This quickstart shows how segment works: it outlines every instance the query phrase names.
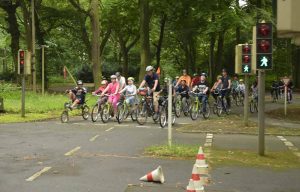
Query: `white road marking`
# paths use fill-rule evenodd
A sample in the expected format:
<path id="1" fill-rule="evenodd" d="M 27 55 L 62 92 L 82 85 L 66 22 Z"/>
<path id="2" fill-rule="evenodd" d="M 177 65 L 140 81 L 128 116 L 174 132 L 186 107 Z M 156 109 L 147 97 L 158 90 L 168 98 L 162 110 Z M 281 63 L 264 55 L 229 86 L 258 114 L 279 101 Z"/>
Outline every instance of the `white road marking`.
<path id="1" fill-rule="evenodd" d="M 209 133 L 207 133 L 206 136 L 206 140 L 204 146 L 207 147 L 211 147 L 213 142 L 213 134 Z"/>
<path id="2" fill-rule="evenodd" d="M 295 155 L 300 158 L 300 152 L 299 154 L 298 149 L 296 146 L 295 147 L 293 143 L 289 141 L 285 138 L 282 136 L 277 136 L 277 138 L 281 140 L 284 144 L 287 148 L 288 147 L 289 150 L 293 151 L 294 155 Z"/>
<path id="3" fill-rule="evenodd" d="M 79 146 L 75 148 L 64 154 L 65 156 L 69 156 L 73 155 L 76 151 L 80 150 L 82 148 Z"/>
<path id="4" fill-rule="evenodd" d="M 141 126 L 137 126 L 135 127 L 142 128 L 150 128 L 150 126 L 143 126 L 139 125 Z"/>
<path id="5" fill-rule="evenodd" d="M 93 124 L 96 125 L 103 126 L 108 124 L 98 123 Z"/>
<path id="6" fill-rule="evenodd" d="M 114 127 L 112 127 L 110 128 L 104 131 L 106 131 L 106 132 L 110 131 L 114 129 Z"/>
<path id="7" fill-rule="evenodd" d="M 192 123 L 178 123 L 176 124 L 183 125 L 188 125 Z"/>
<path id="8" fill-rule="evenodd" d="M 88 125 L 85 123 L 74 123 L 72 124 L 79 125 Z"/>
<path id="9" fill-rule="evenodd" d="M 32 181 L 36 179 L 36 178 L 40 176 L 44 173 L 50 170 L 52 167 L 44 167 L 44 168 L 30 177 L 25 180 L 28 181 Z"/>
<path id="10" fill-rule="evenodd" d="M 121 127 L 126 127 L 130 125 L 126 125 L 118 124 L 114 126 Z"/>
<path id="11" fill-rule="evenodd" d="M 95 141 L 99 136 L 100 135 L 96 135 L 90 139 L 88 140 L 91 142 Z"/>

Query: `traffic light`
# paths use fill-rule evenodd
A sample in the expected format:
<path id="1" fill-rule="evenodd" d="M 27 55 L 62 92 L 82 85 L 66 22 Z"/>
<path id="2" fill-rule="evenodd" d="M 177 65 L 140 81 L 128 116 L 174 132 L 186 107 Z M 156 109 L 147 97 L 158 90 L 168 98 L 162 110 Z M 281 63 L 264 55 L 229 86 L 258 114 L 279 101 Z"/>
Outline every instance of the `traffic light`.
<path id="1" fill-rule="evenodd" d="M 242 47 L 242 68 L 241 70 L 243 74 L 250 74 L 251 72 L 251 66 L 252 54 L 252 50 L 251 45 L 247 44 L 243 44 Z"/>
<path id="2" fill-rule="evenodd" d="M 18 74 L 24 74 L 25 64 L 25 51 L 21 49 L 18 51 Z"/>
<path id="3" fill-rule="evenodd" d="M 272 69 L 272 53 L 273 37 L 272 32 L 273 34 L 272 28 L 272 24 L 270 23 L 258 23 L 256 26 L 256 68 L 259 69 Z"/>

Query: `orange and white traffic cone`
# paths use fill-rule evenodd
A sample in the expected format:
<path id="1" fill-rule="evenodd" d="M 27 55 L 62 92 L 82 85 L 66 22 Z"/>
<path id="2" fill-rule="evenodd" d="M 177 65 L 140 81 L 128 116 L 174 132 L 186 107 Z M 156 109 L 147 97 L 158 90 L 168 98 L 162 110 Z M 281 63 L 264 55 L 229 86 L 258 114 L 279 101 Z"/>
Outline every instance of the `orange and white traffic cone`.
<path id="1" fill-rule="evenodd" d="M 186 189 L 186 192 L 196 192 L 194 185 L 194 181 L 191 179 L 190 178 L 189 183 Z"/>
<path id="2" fill-rule="evenodd" d="M 206 162 L 204 153 L 202 148 L 200 145 L 198 153 L 196 157 L 196 163 L 195 164 L 200 166 L 201 165 L 206 165 Z"/>
<path id="3" fill-rule="evenodd" d="M 197 165 L 195 164 L 194 164 L 192 172 L 192 174 L 191 178 L 193 181 L 194 186 L 197 192 L 203 191 L 204 189 L 203 185 L 205 184 L 204 180 L 202 180 L 198 171 Z"/>
<path id="4" fill-rule="evenodd" d="M 163 173 L 161 166 L 159 166 L 159 167 L 151 172 L 140 178 L 141 181 L 153 182 L 157 182 L 164 183 L 165 181 Z"/>

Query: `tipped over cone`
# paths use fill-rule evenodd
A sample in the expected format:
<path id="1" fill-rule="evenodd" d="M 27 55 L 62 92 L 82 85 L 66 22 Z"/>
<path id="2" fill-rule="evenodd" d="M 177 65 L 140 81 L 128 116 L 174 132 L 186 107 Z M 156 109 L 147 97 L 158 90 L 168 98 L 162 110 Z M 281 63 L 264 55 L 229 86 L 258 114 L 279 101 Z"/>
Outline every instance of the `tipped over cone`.
<path id="1" fill-rule="evenodd" d="M 159 167 L 151 172 L 140 178 L 141 181 L 152 182 L 157 182 L 164 183 L 165 181 L 163 173 L 161 166 L 159 166 Z"/>

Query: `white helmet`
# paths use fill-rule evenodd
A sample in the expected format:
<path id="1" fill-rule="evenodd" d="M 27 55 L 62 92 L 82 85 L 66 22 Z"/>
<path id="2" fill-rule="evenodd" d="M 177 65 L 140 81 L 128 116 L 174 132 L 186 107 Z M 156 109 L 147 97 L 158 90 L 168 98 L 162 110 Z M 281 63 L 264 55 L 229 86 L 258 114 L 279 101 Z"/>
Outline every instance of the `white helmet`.
<path id="1" fill-rule="evenodd" d="M 154 69 L 153 68 L 152 66 L 147 66 L 146 68 L 146 72 L 148 72 Z"/>
<path id="2" fill-rule="evenodd" d="M 118 77 L 115 75 L 111 75 L 110 79 L 111 78 L 112 79 L 116 79 Z"/>

